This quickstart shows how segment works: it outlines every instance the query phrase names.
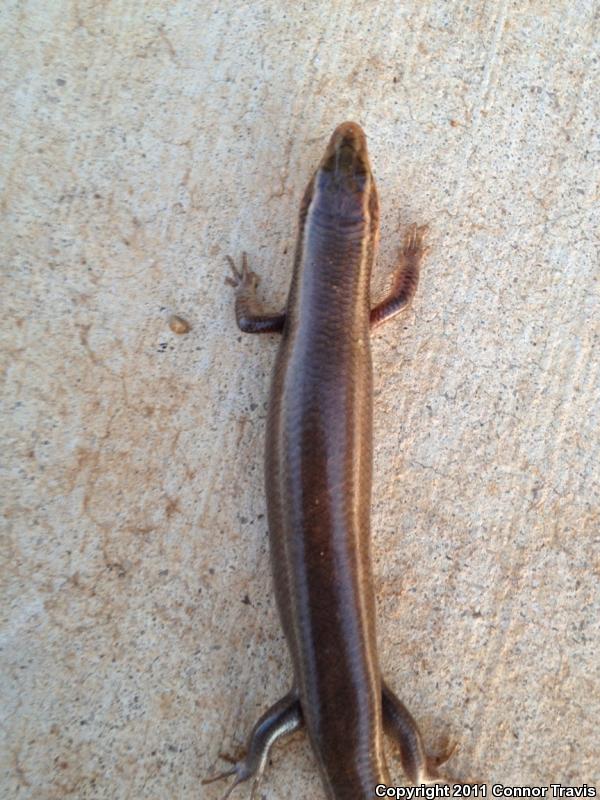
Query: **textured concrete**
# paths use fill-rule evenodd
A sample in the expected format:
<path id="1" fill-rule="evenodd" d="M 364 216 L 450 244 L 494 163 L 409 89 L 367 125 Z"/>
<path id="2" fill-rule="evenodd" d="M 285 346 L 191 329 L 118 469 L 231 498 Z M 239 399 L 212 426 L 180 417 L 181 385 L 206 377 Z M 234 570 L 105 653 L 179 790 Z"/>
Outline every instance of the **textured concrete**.
<path id="1" fill-rule="evenodd" d="M 599 5 L 591 0 L 515 2 L 218 2 L 9 2 L 2 11 L 2 212 L 4 409 L 3 415 L 2 724 L 0 795 L 7 798 L 218 799 L 224 787 L 199 785 L 243 739 L 257 715 L 289 686 L 290 668 L 273 603 L 269 575 L 261 464 L 266 400 L 275 339 L 243 337 L 235 331 L 223 256 L 248 251 L 266 297 L 279 304 L 288 286 L 299 198 L 335 124 L 352 117 L 366 127 L 382 202 L 382 246 L 375 286 L 382 289 L 407 223 L 429 221 L 431 248 L 414 308 L 375 337 L 376 449 L 373 526 L 382 661 L 388 678 L 417 717 L 432 752 L 454 739 L 461 745 L 448 771 L 510 785 L 600 785 L 600 636 L 598 191 Z M 306 741 L 300 734 L 276 750 L 261 791 L 266 799 L 323 797 Z"/>

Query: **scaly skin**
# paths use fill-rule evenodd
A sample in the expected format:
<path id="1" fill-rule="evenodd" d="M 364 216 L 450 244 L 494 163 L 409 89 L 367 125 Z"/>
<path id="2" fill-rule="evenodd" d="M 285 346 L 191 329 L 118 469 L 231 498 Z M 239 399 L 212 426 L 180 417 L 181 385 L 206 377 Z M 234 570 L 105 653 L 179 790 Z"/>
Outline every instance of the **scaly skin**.
<path id="1" fill-rule="evenodd" d="M 294 687 L 260 719 L 249 738 L 247 754 L 226 774 L 236 774 L 234 785 L 254 777 L 253 797 L 271 745 L 281 736 L 305 726 L 329 797 L 335 800 L 365 800 L 373 797 L 376 784 L 390 784 L 383 746 L 383 727 L 398 743 L 408 778 L 417 783 L 442 782 L 422 746 L 420 733 L 410 713 L 382 682 L 377 654 L 375 608 L 370 559 L 370 515 L 372 472 L 372 376 L 370 330 L 408 306 L 417 285 L 424 228 L 410 228 L 389 296 L 371 309 L 370 279 L 377 248 L 379 225 L 378 197 L 368 158 L 365 135 L 357 124 L 349 122 L 337 127 L 302 202 L 294 272 L 285 311 L 264 313 L 255 299 L 258 277 L 249 270 L 245 253 L 240 271 L 230 258 L 232 277 L 227 281 L 235 287 L 237 325 L 245 332 L 282 332 L 281 343 L 274 367 L 267 422 L 265 476 L 272 570 L 278 609 L 293 662 Z"/>

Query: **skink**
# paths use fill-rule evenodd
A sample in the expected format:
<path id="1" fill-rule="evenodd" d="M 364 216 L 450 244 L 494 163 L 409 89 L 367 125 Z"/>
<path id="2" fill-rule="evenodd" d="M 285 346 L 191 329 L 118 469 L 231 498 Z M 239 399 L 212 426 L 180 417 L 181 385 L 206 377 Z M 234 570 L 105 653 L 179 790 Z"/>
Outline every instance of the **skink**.
<path id="1" fill-rule="evenodd" d="M 383 745 L 384 729 L 398 744 L 405 775 L 415 784 L 442 782 L 433 760 L 426 755 L 418 727 L 407 709 L 382 680 L 377 654 L 375 608 L 370 559 L 370 519 L 372 468 L 372 375 L 370 331 L 406 307 L 416 290 L 425 229 L 413 226 L 406 237 L 390 293 L 373 308 L 370 301 L 370 279 L 379 237 L 379 200 L 368 157 L 365 134 L 357 123 L 347 122 L 336 128 L 302 200 L 293 275 L 285 310 L 279 313 L 263 312 L 256 298 L 257 276 L 249 269 L 245 253 L 239 270 L 229 258 L 232 274 L 228 281 L 235 289 L 237 325 L 247 333 L 281 332 L 281 341 L 274 368 L 267 421 L 265 476 L 271 562 L 277 605 L 293 664 L 293 689 L 260 718 L 250 735 L 245 756 L 220 777 L 236 775 L 225 797 L 241 782 L 253 778 L 253 798 L 273 743 L 284 735 L 305 727 L 318 763 L 327 797 L 337 800 L 364 800 L 375 797 L 375 786 L 390 783 Z"/>

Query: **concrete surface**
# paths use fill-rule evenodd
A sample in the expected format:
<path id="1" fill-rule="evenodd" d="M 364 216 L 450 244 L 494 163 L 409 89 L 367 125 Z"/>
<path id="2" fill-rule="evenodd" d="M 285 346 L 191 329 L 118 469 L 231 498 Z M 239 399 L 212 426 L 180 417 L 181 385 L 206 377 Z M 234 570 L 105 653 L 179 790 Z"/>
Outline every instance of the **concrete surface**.
<path id="1" fill-rule="evenodd" d="M 256 716 L 288 687 L 291 673 L 270 590 L 262 478 L 263 416 L 276 340 L 240 336 L 234 327 L 224 256 L 247 250 L 272 304 L 286 296 L 300 195 L 334 125 L 349 117 L 364 124 L 384 208 L 381 255 L 375 285 L 383 288 L 407 223 L 429 221 L 431 250 L 413 310 L 378 333 L 374 346 L 376 385 L 376 453 L 373 520 L 382 661 L 387 677 L 417 717 L 432 752 L 459 741 L 449 772 L 507 785 L 600 785 L 600 642 L 598 193 L 599 5 L 591 0 L 518 2 L 208 2 L 32 2 L 5 2 L 2 13 L 2 212 L 4 409 L 3 432 L 2 774 L 2 798 L 188 799 L 221 797 L 224 786 L 201 787 L 199 780 L 222 765 L 218 754 L 239 748 Z M 323 796 L 306 739 L 297 735 L 275 751 L 260 796 L 304 800 Z"/>

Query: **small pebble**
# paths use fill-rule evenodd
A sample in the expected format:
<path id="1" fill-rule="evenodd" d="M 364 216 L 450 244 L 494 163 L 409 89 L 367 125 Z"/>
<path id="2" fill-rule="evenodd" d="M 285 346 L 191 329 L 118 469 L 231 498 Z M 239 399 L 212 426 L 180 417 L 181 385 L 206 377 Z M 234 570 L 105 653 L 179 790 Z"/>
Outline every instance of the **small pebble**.
<path id="1" fill-rule="evenodd" d="M 186 320 L 179 316 L 175 315 L 171 315 L 168 321 L 169 326 L 172 331 L 176 334 L 180 335 L 187 334 L 191 328 L 190 324 Z"/>

